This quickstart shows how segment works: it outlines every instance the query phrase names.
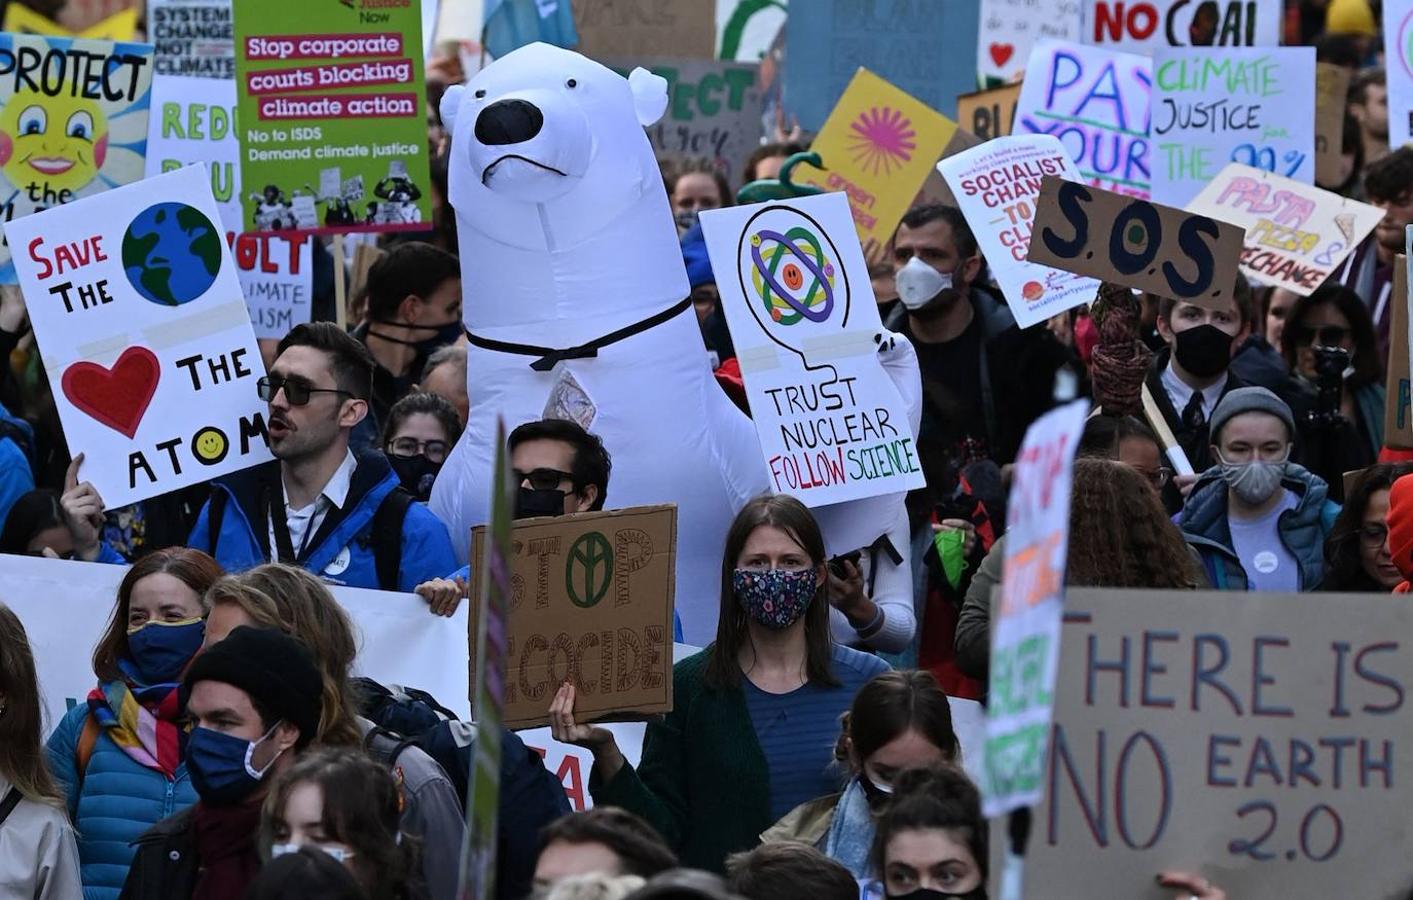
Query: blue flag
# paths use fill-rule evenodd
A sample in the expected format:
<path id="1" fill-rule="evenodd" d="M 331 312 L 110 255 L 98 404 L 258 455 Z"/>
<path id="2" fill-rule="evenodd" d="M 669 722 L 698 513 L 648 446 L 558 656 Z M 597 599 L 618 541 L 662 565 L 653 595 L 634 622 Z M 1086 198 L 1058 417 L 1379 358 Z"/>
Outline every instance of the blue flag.
<path id="1" fill-rule="evenodd" d="M 567 48 L 576 47 L 578 39 L 570 0 L 485 0 L 484 29 L 483 45 L 491 56 L 499 58 L 524 45 L 539 41 Z"/>

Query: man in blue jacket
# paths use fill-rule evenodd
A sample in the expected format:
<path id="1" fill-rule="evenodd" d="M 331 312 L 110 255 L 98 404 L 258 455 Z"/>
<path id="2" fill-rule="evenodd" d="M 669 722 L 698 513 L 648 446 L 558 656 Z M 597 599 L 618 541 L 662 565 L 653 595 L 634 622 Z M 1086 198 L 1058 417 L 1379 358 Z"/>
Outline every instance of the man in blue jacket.
<path id="1" fill-rule="evenodd" d="M 210 552 L 227 571 L 238 571 L 273 560 L 302 566 L 333 584 L 410 592 L 420 583 L 456 569 L 452 546 L 443 524 L 399 486 L 399 480 L 380 450 L 350 451 L 350 433 L 368 414 L 374 363 L 364 345 L 330 322 L 297 325 L 280 343 L 268 375 L 258 382 L 259 395 L 269 404 L 268 437 L 276 461 L 219 479 L 193 530 L 189 545 Z"/>

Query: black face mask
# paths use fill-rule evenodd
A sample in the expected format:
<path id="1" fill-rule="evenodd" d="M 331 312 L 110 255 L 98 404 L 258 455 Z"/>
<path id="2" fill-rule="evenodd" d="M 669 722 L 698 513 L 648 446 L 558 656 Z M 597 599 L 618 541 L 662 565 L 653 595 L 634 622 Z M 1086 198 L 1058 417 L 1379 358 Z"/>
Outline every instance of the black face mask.
<path id="1" fill-rule="evenodd" d="M 566 492 L 552 489 L 540 490 L 522 487 L 518 489 L 514 518 L 519 519 L 549 516 L 560 516 L 565 514 L 565 506 Z"/>
<path id="2" fill-rule="evenodd" d="M 919 888 L 905 894 L 891 894 L 887 895 L 888 900 L 986 900 L 987 896 L 984 886 L 978 887 L 964 894 L 949 893 L 926 888 Z"/>
<path id="3" fill-rule="evenodd" d="M 425 455 L 421 454 L 409 457 L 402 457 L 389 454 L 387 458 L 393 470 L 397 475 L 402 486 L 419 501 L 428 503 L 435 479 L 443 464 L 430 461 Z"/>
<path id="4" fill-rule="evenodd" d="M 1192 375 L 1202 378 L 1214 377 L 1227 369 L 1231 360 L 1231 348 L 1235 337 L 1210 324 L 1203 324 L 1175 334 L 1174 355 L 1178 363 Z"/>
<path id="5" fill-rule="evenodd" d="M 368 333 L 388 342 L 415 348 L 422 354 L 429 355 L 441 347 L 454 343 L 459 340 L 464 331 L 462 323 L 457 321 L 437 326 L 428 326 L 382 320 L 375 320 L 377 324 L 392 325 L 419 331 L 433 331 L 433 336 L 417 341 L 407 341 L 396 338 L 370 328 Z"/>

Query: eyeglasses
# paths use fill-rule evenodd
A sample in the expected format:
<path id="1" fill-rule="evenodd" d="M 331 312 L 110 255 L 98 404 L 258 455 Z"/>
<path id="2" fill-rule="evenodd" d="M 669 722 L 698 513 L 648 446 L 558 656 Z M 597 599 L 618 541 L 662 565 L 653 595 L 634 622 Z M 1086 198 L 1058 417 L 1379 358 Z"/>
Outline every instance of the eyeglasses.
<path id="1" fill-rule="evenodd" d="M 431 462 L 440 463 L 445 461 L 448 451 L 448 445 L 445 441 L 437 440 L 422 441 L 412 437 L 400 437 L 390 442 L 388 448 L 392 455 L 399 457 L 408 458 L 423 454 Z"/>
<path id="2" fill-rule="evenodd" d="M 338 389 L 322 389 L 311 387 L 307 382 L 285 378 L 280 376 L 265 376 L 257 380 L 257 392 L 260 399 L 266 402 L 272 402 L 277 393 L 283 390 L 287 401 L 291 406 L 302 406 L 308 404 L 313 393 L 329 393 L 355 397 L 352 393 Z"/>
<path id="3" fill-rule="evenodd" d="M 1174 473 L 1172 469 L 1167 467 L 1160 467 L 1156 469 L 1146 469 L 1140 468 L 1136 470 L 1157 490 L 1161 491 L 1168 483 L 1171 479 Z"/>
<path id="4" fill-rule="evenodd" d="M 1388 538 L 1388 529 L 1385 525 L 1371 524 L 1362 526 L 1359 532 L 1360 541 L 1367 547 L 1372 548 L 1381 547 Z"/>
<path id="5" fill-rule="evenodd" d="M 1302 346 L 1315 342 L 1320 346 L 1336 347 L 1341 345 L 1351 335 L 1351 329 L 1336 325 L 1327 325 L 1313 329 L 1306 326 L 1291 326 L 1292 337 L 1295 344 Z"/>
<path id="6" fill-rule="evenodd" d="M 528 483 L 533 490 L 558 490 L 564 481 L 574 482 L 573 474 L 551 468 L 538 468 L 528 472 L 523 472 L 519 470 L 512 470 L 513 478 L 516 484 Z"/>

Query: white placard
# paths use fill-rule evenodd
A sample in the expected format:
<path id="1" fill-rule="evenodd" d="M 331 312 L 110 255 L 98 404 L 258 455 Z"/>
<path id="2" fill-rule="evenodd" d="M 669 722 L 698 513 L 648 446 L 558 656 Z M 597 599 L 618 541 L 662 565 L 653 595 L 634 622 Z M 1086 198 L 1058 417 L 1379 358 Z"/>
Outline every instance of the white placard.
<path id="1" fill-rule="evenodd" d="M 1026 328 L 1095 298 L 1099 281 L 1026 260 L 1041 182 L 1046 175 L 1056 175 L 1072 181 L 1082 180 L 1058 139 L 1048 135 L 1025 135 L 996 138 L 943 160 L 936 167 L 948 183 L 1020 328 Z"/>
<path id="2" fill-rule="evenodd" d="M 1396 150 L 1413 140 L 1413 0 L 1383 0 L 1383 25 L 1387 95 L 1389 145 Z"/>
<path id="3" fill-rule="evenodd" d="M 205 170 L 186 167 L 5 224 L 5 235 L 15 248 L 14 263 L 70 450 L 86 454 L 79 477 L 92 483 L 112 509 L 270 460 L 265 403 L 257 397 L 256 382 L 265 372 Z"/>
<path id="4" fill-rule="evenodd" d="M 1281 0 L 1217 0 L 1211 3 L 1193 0 L 1085 0 L 1084 42 L 1136 52 L 1152 53 L 1161 47 L 1201 46 L 1230 47 L 1277 46 L 1280 42 Z"/>
<path id="5" fill-rule="evenodd" d="M 877 357 L 881 324 L 847 198 L 840 192 L 705 212 L 701 222 L 724 310 L 733 338 L 773 490 L 792 494 L 811 507 L 907 491 L 924 483 L 905 404 Z"/>
<path id="6" fill-rule="evenodd" d="M 1082 0 L 981 0 L 978 44 L 978 72 L 983 84 L 989 79 L 1010 82 L 1018 81 L 1024 73 L 1028 58 L 1035 42 L 1041 39 L 1080 41 L 1082 29 Z"/>
<path id="7" fill-rule="evenodd" d="M 1155 52 L 1151 134 L 1152 200 L 1182 209 L 1228 162 L 1237 162 L 1313 185 L 1315 170 L 1315 50 L 1311 47 L 1283 48 L 1160 48 Z"/>
<path id="8" fill-rule="evenodd" d="M 235 54 L 232 17 L 234 3 L 230 0 L 148 0 L 148 37 L 155 46 L 155 75 L 160 76 L 184 76 L 211 79 L 233 79 Z"/>

